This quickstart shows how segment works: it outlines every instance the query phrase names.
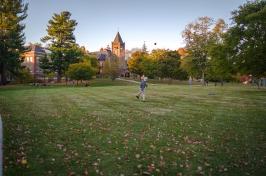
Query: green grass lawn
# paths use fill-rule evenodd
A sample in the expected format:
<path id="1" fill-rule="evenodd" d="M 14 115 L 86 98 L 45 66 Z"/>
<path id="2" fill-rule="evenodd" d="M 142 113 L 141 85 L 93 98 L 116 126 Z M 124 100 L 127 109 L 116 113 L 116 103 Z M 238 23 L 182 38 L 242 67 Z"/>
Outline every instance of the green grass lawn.
<path id="1" fill-rule="evenodd" d="M 233 86 L 216 87 L 212 86 L 205 87 L 199 86 L 175 85 L 149 85 L 147 92 L 147 102 L 139 102 L 135 96 L 138 90 L 138 84 L 116 82 L 104 82 L 96 81 L 89 87 L 72 87 L 58 86 L 40 87 L 20 86 L 4 87 L 0 88 L 0 112 L 2 116 L 4 128 L 4 175 L 57 175 L 142 175 L 266 175 L 266 89 L 257 89 L 253 87 Z"/>

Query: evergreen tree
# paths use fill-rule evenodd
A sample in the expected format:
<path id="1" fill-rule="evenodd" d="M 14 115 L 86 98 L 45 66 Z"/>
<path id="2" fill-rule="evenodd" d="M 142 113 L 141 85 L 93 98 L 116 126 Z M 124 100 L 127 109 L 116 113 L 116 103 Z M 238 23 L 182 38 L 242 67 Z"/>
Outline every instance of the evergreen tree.
<path id="1" fill-rule="evenodd" d="M 7 75 L 13 75 L 18 73 L 20 66 L 21 61 L 20 57 L 20 53 L 21 53 L 25 50 L 24 46 L 25 38 L 23 31 L 25 27 L 25 25 L 21 23 L 27 16 L 26 11 L 27 11 L 28 3 L 24 4 L 22 0 L 0 0 L 0 57 L 0 84 L 5 85 L 7 82 Z"/>
<path id="2" fill-rule="evenodd" d="M 78 62 L 79 57 L 82 53 L 82 52 L 75 42 L 75 38 L 73 33 L 77 24 L 78 23 L 74 20 L 70 19 L 71 15 L 71 13 L 67 11 L 64 11 L 59 14 L 54 14 L 54 15 L 51 20 L 49 20 L 47 28 L 47 35 L 41 39 L 44 42 L 49 42 L 51 43 L 49 48 L 51 51 L 51 69 L 57 73 L 57 81 L 60 82 L 62 77 L 65 73 L 69 65 L 70 64 Z"/>
<path id="3" fill-rule="evenodd" d="M 147 48 L 145 41 L 142 47 L 142 52 L 147 53 L 147 51 L 148 53 Z"/>
<path id="4" fill-rule="evenodd" d="M 48 76 L 49 73 L 51 73 L 51 63 L 48 57 L 47 58 L 47 54 L 44 55 L 44 56 L 40 58 L 39 63 L 39 67 L 41 68 L 44 75 L 44 80 L 46 76 Z"/>

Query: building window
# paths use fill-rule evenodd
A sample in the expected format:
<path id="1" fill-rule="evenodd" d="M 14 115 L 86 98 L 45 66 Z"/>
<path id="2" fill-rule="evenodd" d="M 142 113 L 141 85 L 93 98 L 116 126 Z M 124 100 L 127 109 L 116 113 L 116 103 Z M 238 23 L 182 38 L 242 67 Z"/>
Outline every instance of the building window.
<path id="1" fill-rule="evenodd" d="M 32 57 L 26 57 L 25 60 L 27 62 L 33 62 L 33 61 Z"/>
<path id="2" fill-rule="evenodd" d="M 26 57 L 26 61 L 29 62 L 33 62 L 33 57 Z"/>

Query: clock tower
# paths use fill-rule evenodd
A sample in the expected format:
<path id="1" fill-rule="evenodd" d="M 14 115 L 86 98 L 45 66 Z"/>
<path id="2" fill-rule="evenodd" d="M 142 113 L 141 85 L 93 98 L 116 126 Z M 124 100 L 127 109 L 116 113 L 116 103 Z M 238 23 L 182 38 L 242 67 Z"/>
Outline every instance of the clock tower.
<path id="1" fill-rule="evenodd" d="M 119 59 L 121 61 L 125 61 L 125 44 L 122 39 L 119 32 L 117 32 L 116 36 L 113 42 L 112 43 L 112 53 L 116 55 Z"/>

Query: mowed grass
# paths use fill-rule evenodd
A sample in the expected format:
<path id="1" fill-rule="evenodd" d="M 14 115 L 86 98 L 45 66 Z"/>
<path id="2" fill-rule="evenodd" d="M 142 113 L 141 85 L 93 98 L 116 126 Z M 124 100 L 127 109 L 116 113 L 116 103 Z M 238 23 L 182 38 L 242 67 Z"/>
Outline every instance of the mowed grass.
<path id="1" fill-rule="evenodd" d="M 149 85 L 147 92 L 147 102 L 142 102 L 136 99 L 135 95 L 138 90 L 138 84 L 115 82 L 102 83 L 98 81 L 89 87 L 69 87 L 61 86 L 41 87 L 19 86 L 0 88 L 0 111 L 2 116 L 4 128 L 4 175 L 117 175 L 232 175 L 266 175 L 266 90 L 252 87 L 236 86 L 210 86 L 206 87 L 182 85 Z"/>

